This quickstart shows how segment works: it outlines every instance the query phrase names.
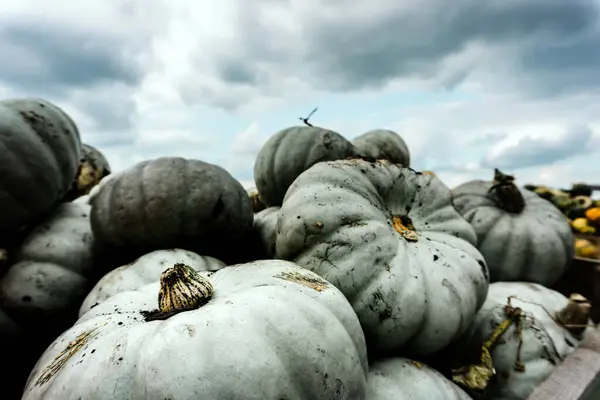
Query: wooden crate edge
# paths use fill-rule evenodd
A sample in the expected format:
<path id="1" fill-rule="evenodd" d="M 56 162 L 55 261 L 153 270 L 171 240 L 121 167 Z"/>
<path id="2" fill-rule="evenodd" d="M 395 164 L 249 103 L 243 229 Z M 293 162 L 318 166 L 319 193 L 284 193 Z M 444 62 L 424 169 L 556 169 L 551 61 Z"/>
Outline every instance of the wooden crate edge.
<path id="1" fill-rule="evenodd" d="M 590 396 L 590 392 L 596 389 L 600 379 L 600 328 L 596 328 L 584 340 L 578 348 L 573 351 L 553 372 L 543 383 L 534 390 L 527 400 L 546 400 L 550 399 L 561 400 L 591 400 Z"/>

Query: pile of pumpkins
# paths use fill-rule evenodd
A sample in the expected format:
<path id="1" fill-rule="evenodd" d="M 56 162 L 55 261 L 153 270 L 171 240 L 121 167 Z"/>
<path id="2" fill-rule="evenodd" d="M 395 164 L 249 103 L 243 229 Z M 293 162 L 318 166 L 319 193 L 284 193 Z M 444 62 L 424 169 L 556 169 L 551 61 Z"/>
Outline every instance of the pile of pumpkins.
<path id="1" fill-rule="evenodd" d="M 533 191 L 556 206 L 567 218 L 572 230 L 576 237 L 575 246 L 577 256 L 585 258 L 600 259 L 600 200 L 592 199 L 593 188 L 585 184 L 574 184 L 571 189 L 553 189 L 545 186 L 525 185 L 526 188 Z"/>
<path id="2" fill-rule="evenodd" d="M 451 190 L 434 174 L 411 170 L 409 149 L 397 133 L 379 128 L 350 141 L 335 131 L 309 124 L 290 127 L 274 134 L 261 149 L 254 164 L 255 190 L 244 188 L 228 171 L 213 163 L 176 157 L 161 157 L 140 162 L 123 171 L 112 172 L 101 151 L 82 143 L 76 123 L 60 107 L 39 98 L 0 101 L 0 245 L 4 263 L 0 277 L 0 335 L 5 367 L 0 396 L 4 399 L 181 399 L 312 400 L 471 399 L 525 399 L 591 331 L 590 303 L 580 295 L 553 290 L 574 257 L 574 237 L 566 217 L 551 202 L 516 184 L 513 176 L 490 170 L 490 180 L 469 181 Z"/>

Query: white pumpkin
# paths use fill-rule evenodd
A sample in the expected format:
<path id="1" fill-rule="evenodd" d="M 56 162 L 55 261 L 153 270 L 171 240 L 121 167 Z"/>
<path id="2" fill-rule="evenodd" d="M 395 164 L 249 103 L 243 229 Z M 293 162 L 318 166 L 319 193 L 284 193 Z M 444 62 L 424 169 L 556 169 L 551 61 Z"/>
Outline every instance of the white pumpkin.
<path id="1" fill-rule="evenodd" d="M 556 366 L 575 349 L 586 334 L 587 328 L 567 329 L 561 322 L 561 311 L 565 322 L 567 318 L 572 318 L 575 325 L 584 325 L 592 322 L 587 319 L 589 303 L 578 304 L 571 301 L 560 293 L 535 283 L 523 282 L 496 282 L 490 284 L 487 300 L 477 314 L 476 319 L 472 327 L 459 343 L 458 351 L 468 353 L 481 348 L 482 344 L 489 339 L 502 323 L 509 319 L 505 310 L 510 298 L 510 307 L 522 310 L 523 314 L 521 325 L 522 342 L 518 333 L 517 326 L 513 323 L 501 335 L 490 351 L 497 379 L 492 380 L 486 391 L 486 400 L 523 400 L 550 375 Z M 563 313 L 567 306 L 582 309 L 578 312 Z"/>
<path id="2" fill-rule="evenodd" d="M 526 281 L 538 283 L 549 287 L 556 283 L 571 264 L 574 254 L 574 238 L 566 216 L 550 202 L 531 191 L 517 186 L 514 181 L 514 177 L 503 173 L 496 169 L 493 181 L 474 180 L 467 182 L 453 189 L 453 203 L 457 211 L 473 226 L 478 238 L 477 247 L 484 257 L 489 269 L 491 282 L 502 281 Z"/>
<path id="3" fill-rule="evenodd" d="M 488 283 L 487 268 L 482 256 L 474 246 L 476 239 L 475 231 L 453 208 L 449 189 L 437 178 L 385 161 L 370 162 L 356 159 L 318 163 L 302 173 L 288 189 L 281 208 L 277 229 L 276 251 L 278 258 L 290 260 L 318 274 L 339 288 L 350 301 L 359 317 L 369 344 L 369 351 L 401 351 L 405 354 L 429 354 L 440 350 L 457 338 L 468 328 L 485 299 Z"/>
<path id="4" fill-rule="evenodd" d="M 136 291 L 123 292 L 111 297 L 86 313 L 46 350 L 31 373 L 22 400 L 60 399 L 65 400 L 92 399 L 186 399 L 277 400 L 281 399 L 348 400 L 365 400 L 367 364 L 365 340 L 357 317 L 341 292 L 317 275 L 289 262 L 278 260 L 265 260 L 224 268 L 214 273 L 197 272 L 181 263 L 165 271 L 159 281 L 145 286 Z M 159 311 L 145 312 L 157 308 L 157 294 Z"/>
<path id="5" fill-rule="evenodd" d="M 437 371 L 422 363 L 404 358 L 393 358 L 377 361 L 370 365 L 368 379 L 367 400 L 471 400 L 470 396 L 460 388 Z"/>
<path id="6" fill-rule="evenodd" d="M 90 205 L 78 203 L 62 203 L 48 220 L 34 228 L 24 241 L 18 251 L 15 262 L 0 279 L 0 298 L 3 310 L 12 319 L 27 329 L 38 331 L 40 326 L 44 326 L 44 333 L 51 331 L 61 332 L 76 319 L 78 306 L 97 278 L 94 269 L 94 240 L 89 219 Z"/>
<path id="7" fill-rule="evenodd" d="M 93 307 L 118 293 L 136 290 L 150 283 L 158 281 L 163 271 L 167 268 L 177 263 L 183 263 L 198 271 L 214 271 L 226 266 L 224 263 L 212 257 L 202 256 L 190 251 L 181 249 L 170 249 L 153 251 L 137 259 L 131 263 L 117 268 L 104 275 L 87 295 L 79 310 L 80 317 Z"/>

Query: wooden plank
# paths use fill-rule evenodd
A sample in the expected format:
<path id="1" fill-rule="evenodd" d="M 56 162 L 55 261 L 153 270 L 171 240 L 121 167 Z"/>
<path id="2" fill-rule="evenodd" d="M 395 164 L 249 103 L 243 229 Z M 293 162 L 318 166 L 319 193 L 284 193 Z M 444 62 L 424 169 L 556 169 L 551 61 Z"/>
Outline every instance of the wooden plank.
<path id="1" fill-rule="evenodd" d="M 528 398 L 528 400 L 547 400 L 551 399 L 560 400 L 593 400 L 592 396 L 598 389 L 600 382 L 600 328 L 597 328 L 589 334 L 576 350 L 572 353 L 557 367 L 547 380 L 537 387 L 534 391 Z"/>

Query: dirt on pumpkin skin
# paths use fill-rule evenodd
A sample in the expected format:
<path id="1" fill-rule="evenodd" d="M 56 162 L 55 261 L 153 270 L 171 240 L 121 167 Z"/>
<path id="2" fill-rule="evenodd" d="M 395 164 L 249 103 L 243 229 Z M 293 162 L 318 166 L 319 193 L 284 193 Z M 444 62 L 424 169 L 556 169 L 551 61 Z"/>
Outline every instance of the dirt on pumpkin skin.
<path id="1" fill-rule="evenodd" d="M 66 348 L 46 367 L 40 377 L 36 380 L 35 385 L 40 386 L 47 382 L 57 373 L 58 373 L 67 362 L 92 339 L 98 335 L 97 328 L 93 329 L 93 330 L 80 334 L 74 341 L 70 342 Z"/>
<path id="2" fill-rule="evenodd" d="M 393 227 L 400 235 L 408 241 L 413 242 L 418 241 L 418 235 L 414 227 L 411 219 L 407 216 L 398 216 L 394 215 L 392 218 Z"/>
<path id="3" fill-rule="evenodd" d="M 288 272 L 284 272 L 274 277 L 299 284 L 317 291 L 320 292 L 328 288 L 329 283 L 320 278 L 308 276 L 297 272 L 290 273 Z"/>

